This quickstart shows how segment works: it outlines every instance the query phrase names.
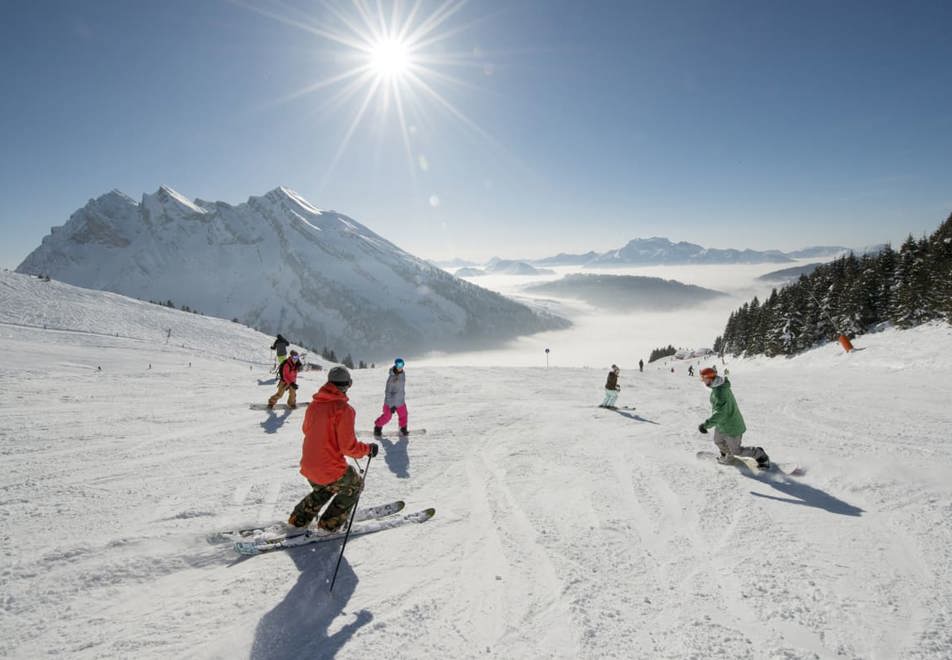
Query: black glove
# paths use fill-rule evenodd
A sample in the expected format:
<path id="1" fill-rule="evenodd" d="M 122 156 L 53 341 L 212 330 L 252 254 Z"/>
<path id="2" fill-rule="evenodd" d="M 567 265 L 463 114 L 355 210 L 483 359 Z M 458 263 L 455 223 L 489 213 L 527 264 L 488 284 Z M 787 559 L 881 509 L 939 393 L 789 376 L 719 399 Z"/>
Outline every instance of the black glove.
<path id="1" fill-rule="evenodd" d="M 375 443 L 369 443 L 369 456 L 372 458 L 377 456 L 379 451 L 379 446 Z"/>
<path id="2" fill-rule="evenodd" d="M 292 389 L 297 390 L 298 388 L 298 384 L 296 383 L 291 383 L 290 386 Z"/>
<path id="3" fill-rule="evenodd" d="M 707 434 L 708 432 L 707 428 L 704 423 L 701 423 L 698 427 L 698 431 L 703 434 Z"/>
<path id="4" fill-rule="evenodd" d="M 397 412 L 397 407 L 395 406 L 390 406 L 390 411 L 392 414 Z"/>

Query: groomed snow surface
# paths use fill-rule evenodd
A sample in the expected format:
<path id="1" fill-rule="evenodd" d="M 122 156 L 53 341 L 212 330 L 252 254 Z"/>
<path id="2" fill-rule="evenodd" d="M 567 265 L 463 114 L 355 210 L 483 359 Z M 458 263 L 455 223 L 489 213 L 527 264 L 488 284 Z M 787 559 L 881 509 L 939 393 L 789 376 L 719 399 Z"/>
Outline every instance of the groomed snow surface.
<path id="1" fill-rule="evenodd" d="M 850 356 L 831 344 L 795 359 L 734 361 L 726 365 L 753 444 L 763 445 L 777 464 L 807 468 L 805 477 L 769 476 L 698 460 L 694 454 L 713 445 L 695 429 L 708 413 L 706 389 L 685 374 L 685 363 L 649 366 L 642 375 L 622 358 L 621 403 L 637 410 L 598 410 L 606 374 L 600 369 L 406 367 L 410 426 L 429 431 L 408 441 L 386 440 L 369 469 L 364 505 L 405 498 L 408 511 L 435 505 L 438 515 L 427 523 L 356 538 L 348 544 L 334 593 L 327 592 L 340 544 L 327 543 L 245 559 L 206 539 L 211 533 L 237 525 L 283 519 L 309 488 L 297 471 L 304 409 L 270 413 L 248 409 L 272 393 L 266 337 L 230 323 L 4 272 L 0 277 L 0 455 L 0 655 L 22 658 L 61 655 L 73 658 L 472 658 L 948 658 L 952 653 L 952 475 L 948 375 L 952 366 L 952 328 L 938 325 L 861 337 Z M 356 371 L 352 397 L 360 430 L 369 432 L 382 400 L 385 370 Z M 321 372 L 300 377 L 303 400 L 323 383 Z"/>

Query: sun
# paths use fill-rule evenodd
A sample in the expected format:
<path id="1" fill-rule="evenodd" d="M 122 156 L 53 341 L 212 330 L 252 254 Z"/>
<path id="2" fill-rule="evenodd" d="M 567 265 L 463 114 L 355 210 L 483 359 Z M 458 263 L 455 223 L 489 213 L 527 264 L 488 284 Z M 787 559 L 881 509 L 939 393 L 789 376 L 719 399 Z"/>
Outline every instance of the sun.
<path id="1" fill-rule="evenodd" d="M 373 44 L 370 49 L 369 56 L 369 65 L 378 77 L 386 79 L 396 79 L 401 78 L 411 71 L 412 61 L 409 45 L 397 39 L 383 39 Z"/>
<path id="2" fill-rule="evenodd" d="M 419 126 L 432 122 L 432 110 L 445 113 L 484 139 L 493 139 L 438 89 L 442 87 L 480 89 L 453 73 L 479 71 L 492 76 L 492 69 L 485 60 L 487 53 L 478 49 L 471 50 L 452 45 L 471 23 L 459 23 L 461 9 L 469 0 L 353 0 L 350 7 L 338 0 L 319 0 L 318 15 L 313 16 L 280 4 L 281 0 L 257 0 L 246 5 L 244 0 L 231 0 L 263 16 L 310 33 L 324 44 L 333 44 L 333 56 L 340 65 L 338 72 L 274 100 L 272 104 L 281 104 L 313 94 L 319 99 L 321 112 L 340 114 L 346 104 L 352 104 L 350 125 L 342 132 L 337 150 L 328 160 L 321 186 L 325 184 L 365 119 L 375 113 L 382 127 L 385 120 L 395 119 L 401 137 L 410 173 L 415 176 L 418 159 L 411 138 Z"/>

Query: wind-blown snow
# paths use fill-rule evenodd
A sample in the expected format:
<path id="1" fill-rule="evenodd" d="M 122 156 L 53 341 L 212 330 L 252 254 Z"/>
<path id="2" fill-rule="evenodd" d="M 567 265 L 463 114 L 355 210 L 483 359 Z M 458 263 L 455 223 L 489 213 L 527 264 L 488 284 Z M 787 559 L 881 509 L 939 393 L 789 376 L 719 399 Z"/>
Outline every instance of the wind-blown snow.
<path id="1" fill-rule="evenodd" d="M 588 369 L 406 367 L 410 427 L 429 430 L 407 442 L 386 440 L 369 469 L 363 503 L 405 499 L 410 510 L 435 505 L 438 515 L 428 523 L 351 540 L 333 594 L 326 592 L 340 546 L 328 543 L 241 561 L 229 548 L 206 543 L 207 534 L 241 523 L 283 519 L 308 487 L 297 471 L 303 411 L 272 413 L 248 410 L 271 393 L 266 337 L 230 323 L 5 272 L 0 277 L 0 447 L 4 468 L 0 477 L 0 654 L 16 657 L 379 658 L 606 658 L 947 658 L 952 644 L 952 451 L 946 376 L 952 366 L 952 328 L 936 325 L 864 336 L 850 356 L 831 344 L 794 359 L 736 361 L 726 365 L 749 429 L 746 441 L 764 446 L 777 463 L 808 468 L 803 478 L 758 475 L 696 460 L 695 452 L 712 446 L 695 428 L 708 413 L 707 391 L 679 365 L 653 364 L 642 375 L 623 362 L 621 402 L 638 410 L 613 412 L 597 409 L 606 373 Z M 355 370 L 351 397 L 361 431 L 369 430 L 382 402 L 385 371 Z M 304 400 L 321 384 L 322 374 L 309 372 L 299 378 Z"/>

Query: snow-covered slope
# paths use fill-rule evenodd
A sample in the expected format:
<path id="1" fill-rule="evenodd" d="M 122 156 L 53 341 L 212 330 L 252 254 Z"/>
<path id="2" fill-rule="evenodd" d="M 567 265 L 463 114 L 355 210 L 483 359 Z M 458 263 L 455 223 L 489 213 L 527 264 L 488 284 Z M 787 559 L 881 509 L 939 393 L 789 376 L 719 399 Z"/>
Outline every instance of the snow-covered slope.
<path id="1" fill-rule="evenodd" d="M 269 350 L 274 338 L 237 323 L 169 308 L 111 293 L 81 288 L 53 280 L 44 281 L 36 277 L 3 271 L 0 275 L 0 324 L 24 327 L 28 332 L 57 331 L 43 334 L 55 344 L 62 332 L 79 333 L 93 337 L 113 337 L 131 345 L 141 344 L 151 350 L 160 350 L 177 354 L 206 355 L 213 359 L 225 359 L 258 366 L 271 364 L 273 353 Z M 312 353 L 307 361 L 322 366 L 328 363 Z M 302 347 L 294 345 L 300 352 Z"/>
<path id="2" fill-rule="evenodd" d="M 761 475 L 696 460 L 695 452 L 712 446 L 695 428 L 710 410 L 705 389 L 685 374 L 686 365 L 653 364 L 642 374 L 623 362 L 621 402 L 638 410 L 598 410 L 606 370 L 406 367 L 410 426 L 429 430 L 407 442 L 388 438 L 368 470 L 363 503 L 405 499 L 411 509 L 434 505 L 438 515 L 427 523 L 350 540 L 333 595 L 326 590 L 340 546 L 330 543 L 240 561 L 227 547 L 206 543 L 207 534 L 235 524 L 284 518 L 309 487 L 297 471 L 303 411 L 271 413 L 248 410 L 273 390 L 265 370 L 216 355 L 215 347 L 247 344 L 250 354 L 259 342 L 239 326 L 132 302 L 127 324 L 93 335 L 89 319 L 119 317 L 114 296 L 4 274 L 20 292 L 0 299 L 0 456 L 0 655 L 14 657 L 129 658 L 948 658 L 952 639 L 952 466 L 947 375 L 952 367 L 952 328 L 937 325 L 865 336 L 850 356 L 830 345 L 793 359 L 737 361 L 726 365 L 752 442 L 764 446 L 777 463 L 806 467 L 806 476 Z M 385 371 L 357 371 L 351 394 L 360 430 L 369 429 L 382 401 Z M 151 315 L 174 314 L 184 325 L 221 323 L 235 338 L 217 337 L 197 351 L 159 341 L 171 318 Z M 113 329 L 158 330 L 155 342 L 108 336 Z M 306 397 L 321 384 L 321 373 L 303 373 L 300 393 Z"/>
<path id="3" fill-rule="evenodd" d="M 234 318 L 268 333 L 279 332 L 318 348 L 323 346 L 364 359 L 500 342 L 515 336 L 566 326 L 568 322 L 548 316 L 455 277 L 407 253 L 347 216 L 318 209 L 293 191 L 282 187 L 233 207 L 222 202 L 193 201 L 164 186 L 155 193 L 144 195 L 139 203 L 117 191 L 98 197 L 73 214 L 64 226 L 55 228 L 16 270 L 23 273 L 42 274 L 80 286 L 116 292 L 147 300 L 166 300 L 227 319 Z"/>

